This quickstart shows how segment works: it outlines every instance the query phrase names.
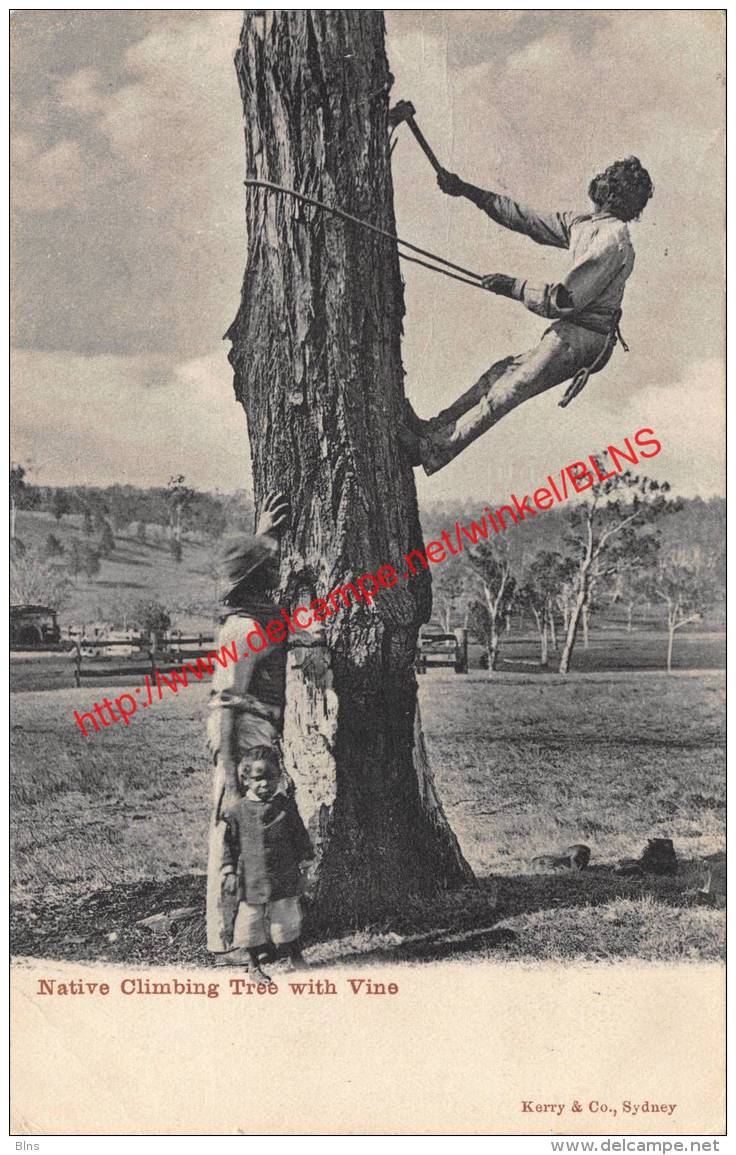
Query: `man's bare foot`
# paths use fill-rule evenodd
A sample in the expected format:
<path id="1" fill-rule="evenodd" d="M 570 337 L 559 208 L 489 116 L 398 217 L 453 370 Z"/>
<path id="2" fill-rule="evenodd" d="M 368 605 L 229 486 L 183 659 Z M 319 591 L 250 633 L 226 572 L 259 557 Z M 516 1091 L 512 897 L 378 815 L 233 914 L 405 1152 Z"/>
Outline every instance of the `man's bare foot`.
<path id="1" fill-rule="evenodd" d="M 293 973 L 300 970 L 309 969 L 310 965 L 301 953 L 297 954 L 293 954 L 286 958 L 283 969 L 285 973 Z"/>
<path id="2" fill-rule="evenodd" d="M 421 439 L 420 446 L 420 462 L 426 475 L 430 476 L 440 470 L 452 460 L 452 454 L 443 448 L 432 445 L 427 440 Z"/>
<path id="3" fill-rule="evenodd" d="M 214 964 L 216 967 L 239 966 L 248 966 L 249 960 L 242 950 L 236 948 L 227 952 L 217 953 L 214 958 Z"/>
<path id="4" fill-rule="evenodd" d="M 261 968 L 260 966 L 251 966 L 249 968 L 249 976 L 255 983 L 261 983 L 270 984 L 272 980 Z"/>

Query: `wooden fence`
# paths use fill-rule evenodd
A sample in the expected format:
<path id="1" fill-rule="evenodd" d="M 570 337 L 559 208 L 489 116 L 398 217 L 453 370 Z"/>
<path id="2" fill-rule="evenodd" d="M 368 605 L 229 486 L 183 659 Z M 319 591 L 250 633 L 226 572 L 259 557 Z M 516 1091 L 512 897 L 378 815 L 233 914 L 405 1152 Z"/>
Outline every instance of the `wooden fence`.
<path id="1" fill-rule="evenodd" d="M 168 673 L 180 667 L 184 661 L 206 656 L 212 652 L 215 637 L 203 634 L 187 636 L 177 630 L 158 637 L 154 635 L 137 639 L 78 638 L 74 645 L 75 684 L 80 687 L 84 678 L 107 679 L 148 675 L 155 679 L 157 673 Z M 115 649 L 129 649 L 134 647 L 137 652 L 117 656 L 108 652 Z"/>

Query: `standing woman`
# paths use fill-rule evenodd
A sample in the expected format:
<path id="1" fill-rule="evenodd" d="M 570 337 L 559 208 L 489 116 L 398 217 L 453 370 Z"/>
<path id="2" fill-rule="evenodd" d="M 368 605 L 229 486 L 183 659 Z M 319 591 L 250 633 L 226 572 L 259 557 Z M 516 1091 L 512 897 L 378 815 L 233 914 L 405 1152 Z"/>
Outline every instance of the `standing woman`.
<path id="1" fill-rule="evenodd" d="M 218 556 L 218 573 L 227 587 L 220 615 L 220 625 L 216 640 L 216 648 L 227 647 L 239 657 L 223 668 L 218 664 L 212 680 L 207 730 L 208 743 L 214 759 L 212 812 L 209 839 L 207 894 L 207 947 L 224 963 L 224 955 L 232 949 L 233 927 L 238 904 L 223 890 L 220 868 L 227 828 L 225 820 L 227 809 L 240 799 L 236 767 L 246 751 L 258 746 L 278 749 L 282 723 L 285 684 L 286 646 L 269 646 L 257 654 L 245 649 L 245 638 L 259 623 L 262 627 L 279 613 L 272 596 L 278 587 L 278 532 L 288 515 L 288 503 L 282 494 L 274 493 L 267 497 L 255 534 L 242 533 L 225 538 Z"/>

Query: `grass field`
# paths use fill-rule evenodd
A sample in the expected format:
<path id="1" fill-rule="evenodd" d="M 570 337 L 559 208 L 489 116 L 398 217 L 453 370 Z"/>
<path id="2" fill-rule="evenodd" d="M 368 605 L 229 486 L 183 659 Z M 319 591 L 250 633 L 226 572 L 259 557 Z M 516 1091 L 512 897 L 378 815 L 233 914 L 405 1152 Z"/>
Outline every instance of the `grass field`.
<path id="1" fill-rule="evenodd" d="M 431 905 L 404 910 L 391 923 L 338 940 L 310 944 L 308 955 L 316 962 L 487 956 L 515 959 L 714 959 L 723 953 L 723 911 L 702 906 L 693 894 L 700 881 L 699 857 L 724 850 L 724 674 L 714 671 L 669 676 L 651 672 L 557 675 L 431 672 L 420 680 L 422 712 L 431 757 L 448 816 L 480 884 Z M 154 937 L 135 920 L 178 907 L 203 905 L 209 770 L 202 732 L 206 689 L 197 687 L 164 702 L 132 722 L 85 739 L 72 720 L 73 708 L 87 708 L 94 696 L 88 687 L 13 694 L 11 791 L 13 853 L 11 946 L 15 954 L 55 957 L 184 962 L 205 961 L 201 918 L 195 917 L 177 934 Z M 633 879 L 616 876 L 611 868 L 620 856 L 637 856 L 650 836 L 672 837 L 681 865 L 677 877 Z M 527 868 L 533 854 L 559 851 L 572 842 L 585 842 L 593 849 L 590 868 L 573 876 L 535 876 Z"/>

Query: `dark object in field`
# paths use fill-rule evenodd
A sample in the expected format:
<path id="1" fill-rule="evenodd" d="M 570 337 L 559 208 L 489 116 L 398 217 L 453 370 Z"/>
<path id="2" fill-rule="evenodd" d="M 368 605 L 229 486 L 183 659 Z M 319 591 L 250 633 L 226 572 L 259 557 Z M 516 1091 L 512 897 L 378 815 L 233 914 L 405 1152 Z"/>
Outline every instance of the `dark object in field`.
<path id="1" fill-rule="evenodd" d="M 567 849 L 562 855 L 542 855 L 532 858 L 530 863 L 531 871 L 538 874 L 556 873 L 567 873 L 584 869 L 590 860 L 591 853 L 590 848 L 582 844 L 575 844 Z"/>
<path id="2" fill-rule="evenodd" d="M 663 875 L 677 874 L 678 864 L 672 841 L 666 838 L 648 839 L 647 845 L 638 859 L 622 859 L 615 868 L 615 873 L 622 876 L 635 877 L 642 877 L 647 873 Z"/>
<path id="3" fill-rule="evenodd" d="M 61 633 L 57 620 L 57 611 L 52 608 L 35 604 L 18 604 L 10 606 L 10 649 L 17 645 L 24 648 L 34 647 L 40 649 L 46 644 L 57 645 L 61 640 Z"/>
<path id="4" fill-rule="evenodd" d="M 433 622 L 422 626 L 418 637 L 415 663 L 418 674 L 425 674 L 430 666 L 452 666 L 457 674 L 468 674 L 468 630 L 461 627 L 449 633 Z"/>
<path id="5" fill-rule="evenodd" d="M 725 902 L 727 890 L 727 863 L 726 852 L 709 856 L 702 861 L 703 868 L 702 885 L 700 892 L 717 904 Z"/>
<path id="6" fill-rule="evenodd" d="M 678 868 L 677 860 L 672 840 L 665 838 L 649 839 L 639 861 L 645 872 L 662 875 L 675 874 Z"/>
<path id="7" fill-rule="evenodd" d="M 563 853 L 565 857 L 569 858 L 573 868 L 580 870 L 585 869 L 590 862 L 591 854 L 590 848 L 584 844 L 574 844 L 566 849 Z"/>

